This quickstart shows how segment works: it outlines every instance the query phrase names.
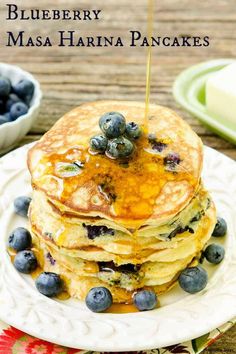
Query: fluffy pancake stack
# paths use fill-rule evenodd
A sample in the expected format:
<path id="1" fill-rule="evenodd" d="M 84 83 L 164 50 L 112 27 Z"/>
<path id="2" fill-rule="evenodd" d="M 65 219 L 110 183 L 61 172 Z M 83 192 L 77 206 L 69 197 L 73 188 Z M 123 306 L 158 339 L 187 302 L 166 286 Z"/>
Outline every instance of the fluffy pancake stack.
<path id="1" fill-rule="evenodd" d="M 175 113 L 164 107 L 151 105 L 149 111 L 148 124 L 141 138 L 137 140 L 135 152 L 128 161 L 113 160 L 104 155 L 93 155 L 89 150 L 89 138 L 99 132 L 98 120 L 106 112 L 117 111 L 124 115 L 127 121 L 143 124 L 145 105 L 135 102 L 124 102 L 106 101 L 85 104 L 66 114 L 29 152 L 28 163 L 32 177 L 33 195 L 30 213 L 30 221 L 39 262 L 43 270 L 60 274 L 70 295 L 83 300 L 93 286 L 106 286 L 112 293 L 114 302 L 126 303 L 131 301 L 133 293 L 139 288 L 153 288 L 158 294 L 165 292 L 175 284 L 180 272 L 188 266 L 197 262 L 205 245 L 210 237 L 216 221 L 214 205 L 208 193 L 202 185 L 200 179 L 203 154 L 201 141 L 186 123 Z M 175 164 L 168 163 L 168 155 L 176 153 L 181 159 Z"/>

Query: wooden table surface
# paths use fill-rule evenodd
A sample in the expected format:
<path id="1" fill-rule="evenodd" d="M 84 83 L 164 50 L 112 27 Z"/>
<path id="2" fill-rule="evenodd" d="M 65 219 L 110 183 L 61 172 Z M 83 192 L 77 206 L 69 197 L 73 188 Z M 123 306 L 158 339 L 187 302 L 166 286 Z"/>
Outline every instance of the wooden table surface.
<path id="1" fill-rule="evenodd" d="M 40 81 L 44 95 L 41 110 L 37 121 L 27 136 L 21 141 L 20 145 L 36 140 L 53 125 L 55 121 L 65 113 L 82 102 L 105 99 L 123 99 L 143 101 L 145 96 L 145 71 L 146 55 L 145 48 L 139 47 L 132 48 L 128 46 L 121 48 L 91 48 L 79 47 L 69 48 L 48 47 L 1 48 L 0 61 L 16 64 L 29 71 Z M 183 35 L 210 36 L 210 47 L 203 48 L 169 47 L 153 49 L 151 101 L 157 103 L 171 107 L 180 113 L 183 117 L 201 137 L 206 145 L 218 150 L 236 160 L 236 147 L 230 143 L 214 134 L 176 104 L 172 95 L 172 85 L 177 75 L 187 67 L 205 60 L 220 58 L 236 58 L 236 15 L 235 0 L 210 0 L 206 1 L 192 0 L 157 0 L 155 6 L 155 26 L 154 33 L 158 36 L 176 36 Z M 37 8 L 42 8 L 79 9 L 102 9 L 101 20 L 88 22 L 27 21 L 6 21 L 6 6 L 1 1 L 0 8 L 1 32 L 25 30 L 30 35 L 50 35 L 53 39 L 57 30 L 76 30 L 81 35 L 109 35 L 129 37 L 129 30 L 139 30 L 146 34 L 146 0 L 138 0 L 134 2 L 123 0 L 96 1 L 56 0 L 42 0 L 37 4 Z M 236 353 L 236 326 L 230 330 L 216 343 L 206 350 L 203 354 Z M 32 8 L 35 2 L 31 0 L 19 0 L 14 2 L 21 8 Z M 0 39 L 2 47 L 7 37 L 3 35 Z"/>

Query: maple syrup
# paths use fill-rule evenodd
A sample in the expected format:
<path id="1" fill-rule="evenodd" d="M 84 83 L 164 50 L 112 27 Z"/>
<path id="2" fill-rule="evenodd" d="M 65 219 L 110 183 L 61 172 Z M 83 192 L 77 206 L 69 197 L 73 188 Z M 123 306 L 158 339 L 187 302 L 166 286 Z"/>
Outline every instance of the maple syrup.
<path id="1" fill-rule="evenodd" d="M 70 296 L 68 292 L 66 291 L 62 291 L 62 292 L 57 295 L 56 294 L 56 299 L 59 300 L 64 301 L 70 299 Z"/>
<path id="2" fill-rule="evenodd" d="M 38 278 L 37 277 L 43 272 L 43 270 L 41 267 L 37 267 L 34 271 L 30 273 L 31 276 L 34 280 Z"/>
<path id="3" fill-rule="evenodd" d="M 9 247 L 7 249 L 8 254 L 10 257 L 12 264 L 14 261 L 14 259 L 17 253 L 13 248 Z"/>
<path id="4" fill-rule="evenodd" d="M 132 304 L 124 304 L 114 303 L 110 308 L 106 310 L 106 313 L 123 314 L 128 313 L 132 313 L 139 312 L 139 310 Z"/>

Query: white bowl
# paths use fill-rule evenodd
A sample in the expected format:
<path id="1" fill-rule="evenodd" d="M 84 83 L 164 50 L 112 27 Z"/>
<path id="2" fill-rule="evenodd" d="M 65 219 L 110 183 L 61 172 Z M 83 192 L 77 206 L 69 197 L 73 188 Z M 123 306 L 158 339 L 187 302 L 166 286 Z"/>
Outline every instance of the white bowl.
<path id="1" fill-rule="evenodd" d="M 0 155 L 10 150 L 20 140 L 27 134 L 34 122 L 38 115 L 41 101 L 42 95 L 39 82 L 29 73 L 16 66 L 3 63 L 0 63 L 0 75 L 4 76 L 10 79 L 11 83 L 14 84 L 18 83 L 21 79 L 28 79 L 33 83 L 35 88 L 33 98 L 32 98 L 28 112 L 17 119 L 17 120 L 0 125 Z"/>

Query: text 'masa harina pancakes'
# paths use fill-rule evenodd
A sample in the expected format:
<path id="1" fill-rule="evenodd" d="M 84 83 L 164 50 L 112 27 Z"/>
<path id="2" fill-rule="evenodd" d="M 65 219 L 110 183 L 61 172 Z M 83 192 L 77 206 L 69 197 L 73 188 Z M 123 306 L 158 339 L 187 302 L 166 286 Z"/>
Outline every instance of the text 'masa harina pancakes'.
<path id="1" fill-rule="evenodd" d="M 201 175 L 203 152 L 201 140 L 177 114 L 167 108 L 150 104 L 148 122 L 148 133 L 144 133 L 135 143 L 135 151 L 127 161 L 110 159 L 106 155 L 89 153 L 89 139 L 99 132 L 99 118 L 105 113 L 114 111 L 123 114 L 127 122 L 136 122 L 142 126 L 145 108 L 143 103 L 131 102 L 102 101 L 85 104 L 73 110 L 60 119 L 50 131 L 29 151 L 28 160 L 29 169 L 32 176 L 33 196 L 30 211 L 30 221 L 39 262 L 44 271 L 49 271 L 60 274 L 65 283 L 69 295 L 83 300 L 91 288 L 97 286 L 104 286 L 110 290 L 113 296 L 114 302 L 126 303 L 131 302 L 133 293 L 142 288 L 151 288 L 158 294 L 165 292 L 174 285 L 181 271 L 191 264 L 197 263 L 202 250 L 209 239 L 216 223 L 215 208 L 210 196 L 201 183 Z M 176 153 L 181 159 L 173 165 L 167 163 L 167 155 Z"/>

